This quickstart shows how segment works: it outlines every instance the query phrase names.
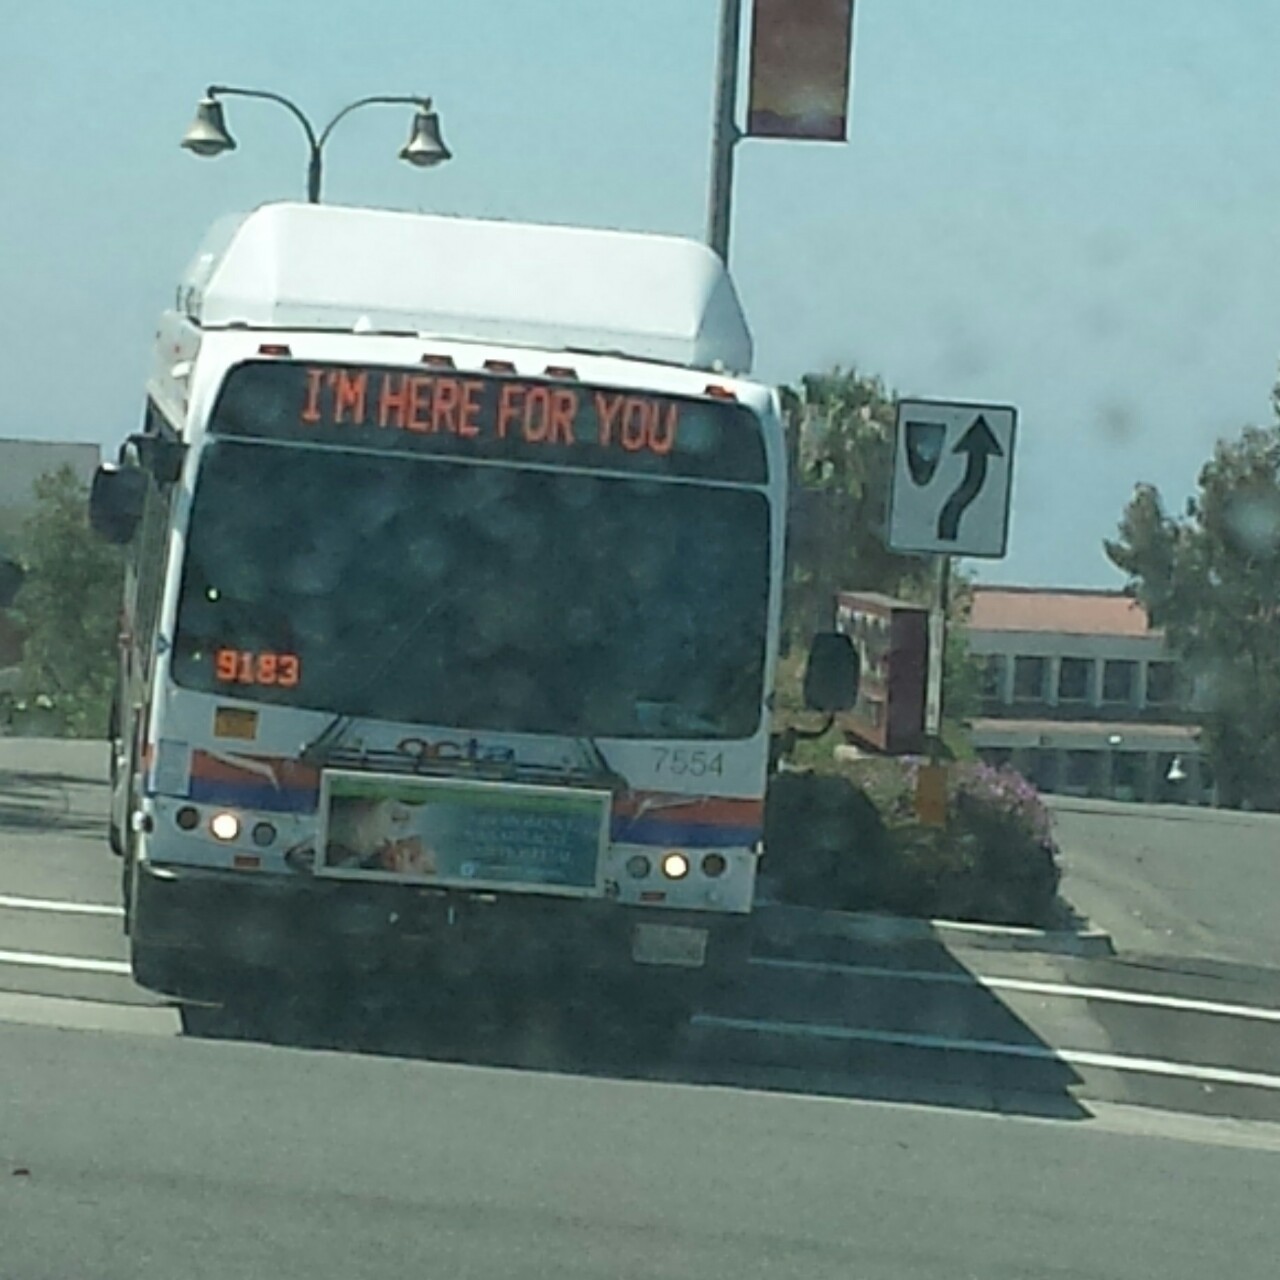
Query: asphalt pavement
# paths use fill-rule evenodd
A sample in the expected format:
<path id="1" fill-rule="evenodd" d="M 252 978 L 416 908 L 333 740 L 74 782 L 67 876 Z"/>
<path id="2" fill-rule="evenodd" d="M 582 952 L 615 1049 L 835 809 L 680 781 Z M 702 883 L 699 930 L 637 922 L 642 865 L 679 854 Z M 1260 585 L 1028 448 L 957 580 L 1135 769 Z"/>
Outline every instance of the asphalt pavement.
<path id="1" fill-rule="evenodd" d="M 0 1273 L 15 1280 L 133 1280 L 443 1276 L 470 1277 L 760 1277 L 1026 1280 L 1030 1277 L 1202 1280 L 1207 1273 L 1270 1280 L 1280 1253 L 1280 1225 L 1269 1208 L 1280 1193 L 1280 1130 L 1109 1110 L 1086 1125 L 728 1089 L 490 1069 L 245 1045 L 0 1025 Z"/>
<path id="2" fill-rule="evenodd" d="M 1280 969 L 1280 928 L 1276 922 L 1280 893 L 1280 815 L 1050 798 L 1064 871 L 1063 890 L 1070 902 L 1100 927 L 1111 933 L 1119 949 L 1129 954 L 1221 960 L 1261 968 Z"/>
<path id="3" fill-rule="evenodd" d="M 549 1068 L 573 1075 L 796 1092 L 1088 1121 L 1099 1103 L 1124 1103 L 1217 1116 L 1280 1122 L 1280 974 L 1258 949 L 1250 963 L 1165 950 L 1102 956 L 983 949 L 975 939 L 898 936 L 890 929 L 854 939 L 787 942 L 769 932 L 739 985 L 699 1012 L 680 1041 L 663 1060 L 620 1062 L 583 1056 L 580 1040 L 545 1007 L 487 1039 L 443 1034 L 411 1008 L 334 1026 L 288 1020 L 254 1033 L 287 1045 L 530 1069 Z M 105 749 L 101 744 L 0 740 L 0 1023 L 128 1032 L 170 1041 L 181 1035 L 177 1010 L 132 984 L 118 906 L 119 863 L 105 848 Z M 1158 890 L 1144 885 L 1127 898 L 1098 897 L 1117 917 Z M 1221 876 L 1231 875 L 1230 849 L 1218 842 Z M 1173 822 L 1154 814 L 1152 830 L 1162 832 Z M 1141 815 L 1123 816 L 1142 835 Z"/>

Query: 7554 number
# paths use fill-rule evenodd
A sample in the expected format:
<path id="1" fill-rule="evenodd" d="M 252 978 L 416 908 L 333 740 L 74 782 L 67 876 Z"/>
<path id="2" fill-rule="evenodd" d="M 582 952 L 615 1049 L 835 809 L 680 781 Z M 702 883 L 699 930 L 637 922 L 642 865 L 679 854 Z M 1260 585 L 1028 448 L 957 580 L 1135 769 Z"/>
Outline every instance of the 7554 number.
<path id="1" fill-rule="evenodd" d="M 676 748 L 656 747 L 654 757 L 654 772 L 680 776 L 723 776 L 723 752 L 697 748 Z"/>

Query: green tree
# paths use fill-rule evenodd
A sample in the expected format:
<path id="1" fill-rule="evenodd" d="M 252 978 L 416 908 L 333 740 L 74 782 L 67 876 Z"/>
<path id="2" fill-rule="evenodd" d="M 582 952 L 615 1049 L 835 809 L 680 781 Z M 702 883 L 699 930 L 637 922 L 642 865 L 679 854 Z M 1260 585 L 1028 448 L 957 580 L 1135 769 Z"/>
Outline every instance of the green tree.
<path id="1" fill-rule="evenodd" d="M 1224 802 L 1280 809 L 1280 428 L 1249 427 L 1234 439 L 1221 439 L 1199 475 L 1198 490 L 1179 517 L 1168 515 L 1157 488 L 1139 484 L 1121 519 L 1118 538 L 1105 544 L 1109 558 L 1128 575 L 1130 590 L 1146 608 L 1153 624 L 1164 629 L 1171 650 L 1198 685 L 1205 743 Z M 1272 398 L 1280 420 L 1280 387 Z"/>
<path id="2" fill-rule="evenodd" d="M 782 393 L 793 473 L 793 490 L 785 623 L 788 643 L 804 644 L 812 633 L 830 625 L 835 591 L 842 589 L 920 595 L 929 570 L 924 560 L 890 552 L 884 538 L 892 466 L 894 398 L 879 379 L 838 367 L 825 374 L 807 374 L 796 388 L 784 388 Z"/>
<path id="3" fill-rule="evenodd" d="M 889 550 L 885 537 L 892 472 L 895 395 L 877 378 L 838 366 L 828 373 L 806 375 L 797 387 L 783 388 L 782 395 L 792 470 L 792 493 L 783 631 L 787 647 L 804 648 L 812 634 L 831 625 L 836 591 L 845 589 L 881 593 L 924 604 L 931 603 L 934 589 L 930 558 L 904 555 Z M 971 594 L 969 582 L 961 573 L 953 572 L 945 666 L 944 703 L 946 717 L 956 725 L 976 713 L 979 703 L 978 668 L 969 654 L 964 630 Z"/>
<path id="4" fill-rule="evenodd" d="M 27 697 L 51 705 L 66 733 L 79 736 L 103 736 L 114 678 L 123 563 L 120 551 L 99 540 L 87 526 L 87 489 L 68 466 L 37 479 L 35 486 L 36 506 L 24 529 L 26 580 L 16 600 L 15 611 L 26 634 L 23 661 L 23 686 Z"/>

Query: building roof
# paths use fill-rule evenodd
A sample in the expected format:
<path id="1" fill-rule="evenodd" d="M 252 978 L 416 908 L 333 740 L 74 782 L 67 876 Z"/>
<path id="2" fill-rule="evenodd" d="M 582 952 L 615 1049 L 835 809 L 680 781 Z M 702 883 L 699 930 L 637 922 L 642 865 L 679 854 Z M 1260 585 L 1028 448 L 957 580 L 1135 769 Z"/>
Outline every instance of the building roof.
<path id="1" fill-rule="evenodd" d="M 725 265 L 709 247 L 689 239 L 599 229 L 427 215 L 342 206 L 276 203 L 217 222 L 206 237 L 180 284 L 178 308 L 203 327 L 406 333 L 547 350 L 619 355 L 698 369 L 746 375 L 752 364 L 752 344 L 744 313 Z"/>
<path id="2" fill-rule="evenodd" d="M 1043 632 L 1063 634 L 1144 637 L 1160 634 L 1151 628 L 1147 614 L 1139 603 L 1120 592 L 985 586 L 973 587 L 972 608 L 968 625 L 971 630 L 1005 632 Z"/>

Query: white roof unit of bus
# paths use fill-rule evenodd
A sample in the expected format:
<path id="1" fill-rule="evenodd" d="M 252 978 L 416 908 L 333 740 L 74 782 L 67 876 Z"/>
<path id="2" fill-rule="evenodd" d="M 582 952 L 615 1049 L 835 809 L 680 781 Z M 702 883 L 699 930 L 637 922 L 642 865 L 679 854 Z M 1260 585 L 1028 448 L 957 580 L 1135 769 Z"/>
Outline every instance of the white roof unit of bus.
<path id="1" fill-rule="evenodd" d="M 183 280 L 178 308 L 202 327 L 414 333 L 456 340 L 619 355 L 694 368 L 746 374 L 752 365 L 752 341 L 732 280 L 720 258 L 703 244 L 673 237 L 575 227 L 470 219 L 338 206 L 277 203 L 215 223 Z"/>

